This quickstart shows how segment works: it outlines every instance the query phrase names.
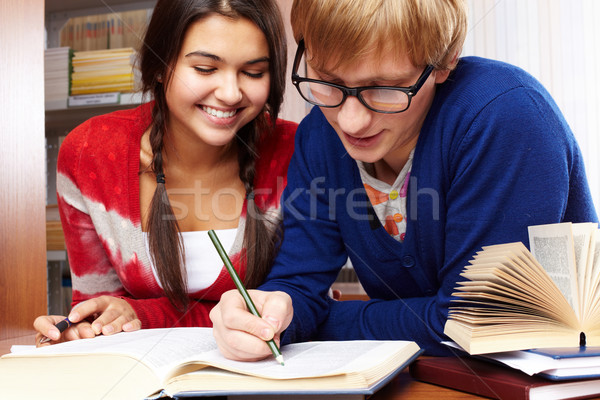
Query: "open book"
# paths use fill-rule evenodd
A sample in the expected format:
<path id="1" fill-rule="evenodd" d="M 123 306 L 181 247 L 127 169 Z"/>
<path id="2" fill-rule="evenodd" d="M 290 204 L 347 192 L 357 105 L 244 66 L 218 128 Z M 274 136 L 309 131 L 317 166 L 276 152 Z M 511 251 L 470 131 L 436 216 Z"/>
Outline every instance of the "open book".
<path id="1" fill-rule="evenodd" d="M 458 283 L 444 332 L 470 354 L 477 354 L 537 348 L 576 347 L 581 345 L 600 346 L 600 234 L 596 223 L 562 223 L 528 227 L 531 252 L 520 242 L 487 246 L 475 255 L 461 275 L 467 280 Z"/>
<path id="2" fill-rule="evenodd" d="M 237 362 L 224 358 L 218 350 L 210 328 L 173 328 L 169 329 L 151 329 L 73 341 L 5 355 L 0 359 L 0 392 L 4 398 L 117 399 L 141 399 L 158 394 L 172 396 L 185 394 L 198 396 L 271 393 L 278 394 L 371 394 L 401 370 L 421 353 L 416 343 L 407 341 L 375 341 L 311 342 L 286 345 L 281 349 L 285 359 L 285 367 L 272 358 L 254 362 Z"/>

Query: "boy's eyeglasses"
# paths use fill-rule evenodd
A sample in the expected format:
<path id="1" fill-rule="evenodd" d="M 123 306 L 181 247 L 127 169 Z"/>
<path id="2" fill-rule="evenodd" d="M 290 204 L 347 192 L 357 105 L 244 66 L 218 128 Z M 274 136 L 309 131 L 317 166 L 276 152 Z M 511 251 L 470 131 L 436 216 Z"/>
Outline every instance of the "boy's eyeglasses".
<path id="1" fill-rule="evenodd" d="M 361 103 L 371 110 L 380 113 L 399 113 L 407 110 L 410 105 L 412 97 L 416 95 L 434 69 L 433 65 L 428 65 L 420 76 L 415 84 L 409 87 L 379 86 L 348 87 L 325 81 L 301 77 L 297 73 L 302 56 L 305 50 L 304 40 L 300 40 L 294 61 L 292 73 L 292 81 L 300 94 L 307 102 L 320 107 L 334 108 L 342 105 L 348 96 L 357 97 Z"/>

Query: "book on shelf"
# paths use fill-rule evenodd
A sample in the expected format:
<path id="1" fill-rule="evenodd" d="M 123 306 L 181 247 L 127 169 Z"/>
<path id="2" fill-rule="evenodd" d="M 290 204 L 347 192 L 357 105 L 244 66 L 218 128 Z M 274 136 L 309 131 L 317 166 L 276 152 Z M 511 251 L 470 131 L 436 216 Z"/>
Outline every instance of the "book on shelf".
<path id="1" fill-rule="evenodd" d="M 112 92 L 131 92 L 134 88 L 134 83 L 116 83 L 114 84 L 101 84 L 86 86 L 81 86 L 74 88 L 72 88 L 71 92 L 72 96 L 82 95 L 87 94 L 98 94 Z"/>
<path id="2" fill-rule="evenodd" d="M 0 358 L 0 379 L 3 395 L 8 398 L 121 399 L 167 396 L 213 396 L 263 394 L 296 395 L 344 395 L 350 398 L 362 398 L 374 392 L 418 357 L 421 351 L 416 343 L 408 341 L 355 341 L 295 343 L 281 347 L 285 362 L 284 367 L 271 357 L 261 361 L 243 362 L 228 360 L 220 354 L 210 328 L 172 328 L 168 329 L 149 329 L 79 340 L 7 354 Z"/>
<path id="3" fill-rule="evenodd" d="M 144 9 L 140 10 L 129 11 L 118 13 L 111 13 L 108 18 L 109 30 L 109 48 L 132 47 L 139 50 L 149 20 L 152 14 L 152 9 Z"/>
<path id="4" fill-rule="evenodd" d="M 122 47 L 124 48 L 106 49 L 95 50 L 85 51 L 75 51 L 74 57 L 73 61 L 77 64 L 78 62 L 93 61 L 99 59 L 103 60 L 106 59 L 122 59 L 129 60 L 130 56 L 136 53 L 135 49 L 131 47 Z"/>
<path id="5" fill-rule="evenodd" d="M 597 223 L 561 223 L 528 227 L 531 252 L 521 242 L 486 246 L 476 254 L 460 275 L 466 280 L 458 282 L 449 311 L 444 333 L 470 354 L 477 354 L 537 348 L 600 346 L 600 236 Z"/>
<path id="6" fill-rule="evenodd" d="M 59 33 L 60 46 L 70 47 L 77 51 L 109 49 L 127 47 L 139 48 L 149 20 L 152 13 L 152 9 L 142 9 L 137 10 L 80 16 L 70 18 L 61 29 Z"/>
<path id="7" fill-rule="evenodd" d="M 108 67 L 98 68 L 94 70 L 83 70 L 81 69 L 77 72 L 71 74 L 73 80 L 78 80 L 93 79 L 101 77 L 109 76 L 113 76 L 130 75 L 132 71 L 132 65 L 127 65 L 125 66 Z"/>
<path id="8" fill-rule="evenodd" d="M 67 46 L 77 50 L 89 50 L 101 48 L 107 48 L 108 44 L 108 27 L 105 18 L 101 15 L 88 15 L 70 18 L 60 30 L 59 35 L 60 46 Z"/>
<path id="9" fill-rule="evenodd" d="M 136 51 L 132 48 L 120 48 L 118 49 L 87 51 L 77 51 L 73 53 L 72 63 L 73 69 L 71 76 L 71 95 L 77 95 L 110 92 L 131 92 L 138 91 L 140 87 L 140 72 L 136 65 Z"/>
<path id="10" fill-rule="evenodd" d="M 413 378 L 423 382 L 434 384 L 494 399 L 529 400 L 545 400 L 575 398 L 590 398 L 600 396 L 600 379 L 594 379 L 563 381 L 557 382 L 537 376 L 530 376 L 520 371 L 501 365 L 480 360 L 468 357 L 444 357 L 419 359 L 410 365 L 409 372 Z"/>
<path id="11" fill-rule="evenodd" d="M 72 50 L 68 47 L 61 47 L 57 48 L 45 49 L 44 59 L 45 105 L 45 109 L 62 109 L 66 108 L 67 101 L 70 91 L 70 84 L 72 69 L 71 59 L 73 54 Z"/>

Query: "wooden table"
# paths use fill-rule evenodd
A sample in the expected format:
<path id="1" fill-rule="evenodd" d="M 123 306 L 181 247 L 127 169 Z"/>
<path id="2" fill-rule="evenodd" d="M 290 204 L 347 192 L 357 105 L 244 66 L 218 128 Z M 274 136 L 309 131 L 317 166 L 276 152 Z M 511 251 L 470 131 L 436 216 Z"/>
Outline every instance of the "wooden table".
<path id="1" fill-rule="evenodd" d="M 32 331 L 31 333 L 18 337 L 4 340 L 0 340 L 0 355 L 3 355 L 9 353 L 12 345 L 35 345 L 35 332 Z"/>
<path id="2" fill-rule="evenodd" d="M 371 400 L 399 400 L 426 399 L 445 400 L 468 399 L 484 399 L 484 397 L 477 396 L 470 394 L 430 384 L 417 381 L 412 378 L 407 369 L 402 372 L 387 385 L 368 399 Z"/>

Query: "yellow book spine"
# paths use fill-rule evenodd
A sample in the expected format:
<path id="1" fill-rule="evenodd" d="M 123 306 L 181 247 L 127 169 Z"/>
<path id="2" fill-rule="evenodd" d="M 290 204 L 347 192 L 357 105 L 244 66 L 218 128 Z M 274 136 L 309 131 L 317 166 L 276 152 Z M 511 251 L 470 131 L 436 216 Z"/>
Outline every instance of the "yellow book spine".
<path id="1" fill-rule="evenodd" d="M 72 86 L 88 86 L 98 84 L 109 84 L 126 83 L 133 82 L 134 78 L 133 74 L 126 74 L 122 75 L 113 75 L 94 77 L 90 78 L 76 79 L 71 79 Z"/>
<path id="2" fill-rule="evenodd" d="M 135 90 L 133 82 L 132 84 L 126 84 L 104 85 L 86 86 L 80 87 L 72 87 L 71 91 L 71 95 L 88 94 L 102 93 L 113 92 L 130 92 Z"/>

